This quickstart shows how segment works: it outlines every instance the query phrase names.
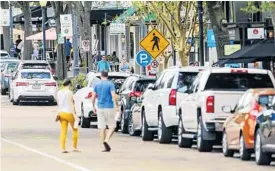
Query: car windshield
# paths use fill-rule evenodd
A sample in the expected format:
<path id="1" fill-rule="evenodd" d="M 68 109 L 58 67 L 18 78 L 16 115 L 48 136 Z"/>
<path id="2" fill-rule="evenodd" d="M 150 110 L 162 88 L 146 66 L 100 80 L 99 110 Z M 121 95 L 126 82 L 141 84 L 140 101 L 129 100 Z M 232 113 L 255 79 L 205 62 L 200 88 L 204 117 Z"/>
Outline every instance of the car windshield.
<path id="1" fill-rule="evenodd" d="M 25 69 L 48 69 L 49 67 L 49 65 L 45 63 L 24 63 L 26 64 L 22 64 L 22 68 Z"/>
<path id="2" fill-rule="evenodd" d="M 258 101 L 259 104 L 261 105 L 269 108 L 270 107 L 274 107 L 275 105 L 275 94 L 270 94 L 266 95 L 260 95 Z"/>
<path id="3" fill-rule="evenodd" d="M 156 80 L 140 80 L 138 81 L 137 81 L 135 85 L 134 90 L 138 92 L 144 92 L 149 84 L 152 83 L 156 82 L 154 81 Z"/>
<path id="4" fill-rule="evenodd" d="M 205 87 L 205 90 L 214 90 L 223 91 L 221 90 L 228 91 L 234 91 L 238 90 L 240 91 L 244 91 L 251 88 L 272 88 L 274 87 L 270 77 L 268 74 L 248 74 L 228 73 L 212 73 L 209 77 L 209 78 Z"/>
<path id="5" fill-rule="evenodd" d="M 8 65 L 7 68 L 7 73 L 11 73 L 15 71 L 17 67 L 17 64 L 19 63 L 13 62 L 8 64 L 6 65 Z"/>
<path id="6" fill-rule="evenodd" d="M 120 88 L 126 79 L 128 77 L 122 76 L 110 76 L 107 78 L 115 84 L 115 88 L 117 89 L 121 89 Z M 100 79 L 100 75 L 99 76 L 95 76 Z"/>
<path id="7" fill-rule="evenodd" d="M 178 91 L 179 91 L 184 93 L 185 92 L 189 89 L 190 89 L 191 86 L 194 80 L 198 74 L 198 72 L 181 72 L 180 71 L 177 85 Z"/>
<path id="8" fill-rule="evenodd" d="M 21 72 L 21 78 L 24 79 L 50 79 L 51 77 L 50 73 L 48 72 Z"/>

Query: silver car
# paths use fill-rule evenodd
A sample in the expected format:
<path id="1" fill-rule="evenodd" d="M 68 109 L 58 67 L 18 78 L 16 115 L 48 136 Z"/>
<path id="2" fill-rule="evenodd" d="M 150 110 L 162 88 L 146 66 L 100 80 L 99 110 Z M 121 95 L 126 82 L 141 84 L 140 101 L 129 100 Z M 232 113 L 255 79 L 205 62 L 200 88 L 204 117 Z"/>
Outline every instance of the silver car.
<path id="1" fill-rule="evenodd" d="M 16 70 L 18 65 L 18 61 L 16 60 L 9 60 L 7 61 L 1 61 L 1 74 L 0 78 L 1 82 L 1 95 L 6 95 L 6 91 L 7 93 L 9 89 L 9 80 L 12 76 L 14 71 Z"/>

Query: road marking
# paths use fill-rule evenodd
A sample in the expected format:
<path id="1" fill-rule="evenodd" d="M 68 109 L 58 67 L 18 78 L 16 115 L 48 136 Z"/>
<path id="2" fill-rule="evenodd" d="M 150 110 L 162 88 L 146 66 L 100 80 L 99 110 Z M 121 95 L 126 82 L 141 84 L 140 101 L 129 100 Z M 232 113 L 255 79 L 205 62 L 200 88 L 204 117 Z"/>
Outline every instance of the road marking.
<path id="1" fill-rule="evenodd" d="M 26 146 L 12 141 L 1 137 L 1 140 L 5 142 L 22 148 L 26 150 L 40 155 L 44 157 L 49 158 L 56 161 L 60 163 L 62 163 L 71 167 L 80 171 L 91 171 L 91 170 L 80 166 L 66 161 L 60 158 L 50 155 L 46 153 L 44 153 L 32 148 L 30 148 Z"/>

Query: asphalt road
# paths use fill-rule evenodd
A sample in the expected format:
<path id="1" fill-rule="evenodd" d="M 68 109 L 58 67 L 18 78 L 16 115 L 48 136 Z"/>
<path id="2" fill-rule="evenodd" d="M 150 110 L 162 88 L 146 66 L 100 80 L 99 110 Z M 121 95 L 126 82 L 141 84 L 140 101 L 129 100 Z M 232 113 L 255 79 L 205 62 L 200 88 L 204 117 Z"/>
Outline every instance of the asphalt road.
<path id="1" fill-rule="evenodd" d="M 1 171 L 47 171 L 51 170 L 68 171 L 164 171 L 216 171 L 220 170 L 225 171 L 241 171 L 245 170 L 262 171 L 275 171 L 275 162 L 270 166 L 257 166 L 253 160 L 246 162 L 240 161 L 237 154 L 232 158 L 224 158 L 219 147 L 210 153 L 199 153 L 195 148 L 191 149 L 179 149 L 176 143 L 165 145 L 161 145 L 156 142 L 144 142 L 138 137 L 131 137 L 120 133 L 116 133 L 110 143 L 112 150 L 110 153 L 102 153 L 98 130 L 96 129 L 80 129 L 80 134 L 79 147 L 82 152 L 78 153 L 71 152 L 67 154 L 60 153 L 59 144 L 59 124 L 54 122 L 57 107 L 44 104 L 36 104 L 24 103 L 19 106 L 13 106 L 8 100 L 7 96 L 1 96 Z M 67 145 L 71 148 L 71 131 L 70 129 Z"/>

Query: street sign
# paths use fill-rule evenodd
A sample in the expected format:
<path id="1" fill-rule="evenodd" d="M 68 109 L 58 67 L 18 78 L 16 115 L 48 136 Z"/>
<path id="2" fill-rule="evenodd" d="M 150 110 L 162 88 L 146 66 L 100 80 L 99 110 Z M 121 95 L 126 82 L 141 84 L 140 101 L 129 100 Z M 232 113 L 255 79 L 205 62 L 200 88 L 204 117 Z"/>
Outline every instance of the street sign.
<path id="1" fill-rule="evenodd" d="M 1 14 L 0 26 L 10 26 L 10 10 L 8 9 L 1 9 L 1 11 L 0 16 Z"/>
<path id="2" fill-rule="evenodd" d="M 126 27 L 124 23 L 110 23 L 110 35 L 125 35 Z"/>
<path id="3" fill-rule="evenodd" d="M 90 44 L 89 40 L 82 40 L 82 46 L 81 46 L 84 52 L 86 52 L 90 51 Z"/>
<path id="4" fill-rule="evenodd" d="M 247 35 L 248 39 L 264 39 L 264 28 L 248 28 L 247 31 Z"/>
<path id="5" fill-rule="evenodd" d="M 72 15 L 70 14 L 63 14 L 65 15 L 60 15 L 61 28 L 61 32 L 62 36 L 67 37 L 67 36 L 71 36 L 73 35 L 72 20 Z"/>
<path id="6" fill-rule="evenodd" d="M 140 46 L 145 50 L 155 59 L 167 48 L 170 43 L 169 42 L 157 29 L 154 29 L 140 42 Z"/>
<path id="7" fill-rule="evenodd" d="M 152 68 L 157 68 L 159 66 L 159 62 L 157 60 L 153 60 L 151 63 Z"/>
<path id="8" fill-rule="evenodd" d="M 136 60 L 137 64 L 138 64 L 143 67 L 144 67 L 148 66 L 151 62 L 152 58 L 146 51 L 142 50 L 143 51 L 138 52 L 136 56 Z"/>
<path id="9" fill-rule="evenodd" d="M 64 44 L 64 38 L 59 32 L 58 37 L 58 44 Z"/>

